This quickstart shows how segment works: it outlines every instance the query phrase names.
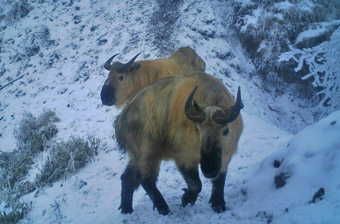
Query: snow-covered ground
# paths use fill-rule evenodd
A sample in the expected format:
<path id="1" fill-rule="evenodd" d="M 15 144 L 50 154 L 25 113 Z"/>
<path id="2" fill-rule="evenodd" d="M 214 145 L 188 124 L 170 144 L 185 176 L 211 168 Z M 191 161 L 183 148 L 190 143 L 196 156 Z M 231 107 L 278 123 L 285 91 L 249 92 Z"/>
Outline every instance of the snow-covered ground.
<path id="1" fill-rule="evenodd" d="M 293 136 L 297 132 L 313 122 L 313 117 L 309 111 L 300 109 L 302 103 L 289 94 L 276 98 L 263 91 L 259 80 L 248 78 L 254 68 L 245 56 L 235 35 L 229 28 L 231 7 L 219 1 L 184 1 L 178 6 L 176 20 L 170 28 L 169 46 L 179 47 L 189 45 L 206 61 L 208 73 L 221 79 L 235 96 L 236 87 L 241 86 L 245 107 L 242 113 L 245 126 L 238 151 L 234 156 L 229 167 L 225 190 L 225 197 L 228 210 L 221 214 L 214 213 L 208 204 L 211 188 L 210 182 L 202 176 L 203 188 L 194 206 L 180 207 L 185 182 L 172 162 L 163 162 L 158 185 L 172 212 L 171 216 L 162 216 L 152 209 L 152 203 L 142 188 L 135 192 L 133 208 L 134 212 L 130 215 L 121 215 L 118 209 L 120 202 L 120 177 L 128 161 L 127 155 L 120 152 L 114 139 L 113 121 L 120 111 L 115 108 L 101 106 L 100 90 L 107 74 L 103 67 L 105 60 L 115 53 L 121 53 L 117 58 L 122 61 L 128 60 L 138 52 L 142 52 L 139 59 L 145 59 L 170 56 L 161 53 L 159 45 L 164 44 L 157 39 L 163 26 L 157 23 L 159 9 L 156 2 L 142 1 L 119 1 L 99 0 L 63 1 L 31 1 L 33 8 L 25 17 L 7 26 L 0 34 L 1 51 L 0 78 L 1 86 L 24 75 L 21 79 L 0 90 L 0 150 L 11 151 L 17 146 L 12 133 L 26 110 L 37 116 L 45 110 L 54 110 L 61 121 L 57 125 L 59 130 L 56 140 L 67 140 L 71 136 L 84 137 L 89 134 L 101 140 L 102 145 L 95 160 L 73 176 L 25 196 L 22 201 L 32 201 L 32 210 L 21 223 L 191 223 L 340 223 L 340 182 L 337 176 L 340 172 L 340 114 L 336 112 L 320 122 Z M 284 186 L 277 189 L 274 180 L 281 173 L 288 177 Z M 322 200 L 317 199 L 312 204 L 313 194 L 322 188 L 325 192 Z"/>
<path id="2" fill-rule="evenodd" d="M 192 223 L 196 222 L 219 223 L 340 223 L 340 181 L 338 177 L 340 170 L 340 112 L 335 112 L 325 119 L 293 136 L 253 116 L 242 112 L 245 124 L 245 129 L 240 142 L 239 150 L 234 156 L 229 167 L 225 190 L 225 196 L 228 210 L 221 214 L 214 213 L 208 203 L 210 197 L 211 183 L 201 175 L 203 183 L 203 188 L 195 205 L 182 208 L 181 203 L 182 188 L 186 186 L 184 181 L 172 162 L 163 162 L 158 182 L 159 188 L 167 201 L 172 212 L 170 216 L 163 216 L 153 209 L 152 203 L 142 188 L 136 190 L 134 198 L 134 212 L 129 215 L 121 215 L 118 209 L 120 202 L 120 176 L 127 164 L 127 157 L 116 150 L 117 146 L 113 140 L 108 143 L 107 150 L 102 150 L 94 162 L 66 181 L 56 183 L 53 187 L 40 190 L 25 197 L 24 201 L 33 201 L 33 209 L 26 220 L 21 223 L 150 223 L 150 219 L 154 223 Z M 275 183 L 275 176 L 279 176 L 283 173 L 285 185 L 278 188 Z M 321 194 L 315 195 L 322 188 L 325 194 Z"/>

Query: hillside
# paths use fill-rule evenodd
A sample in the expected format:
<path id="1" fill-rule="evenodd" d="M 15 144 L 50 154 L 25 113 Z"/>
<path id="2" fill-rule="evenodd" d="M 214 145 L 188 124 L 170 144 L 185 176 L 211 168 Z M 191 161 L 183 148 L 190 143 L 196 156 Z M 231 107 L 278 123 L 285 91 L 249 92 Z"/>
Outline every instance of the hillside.
<path id="1" fill-rule="evenodd" d="M 313 57 L 326 49 L 337 49 L 339 38 L 338 10 L 333 12 L 326 18 L 311 21 L 298 29 L 295 48 L 283 48 L 288 51 L 274 52 L 276 56 L 267 60 L 269 49 L 263 53 L 266 59 L 252 55 L 250 49 L 245 46 L 244 34 L 248 32 L 255 38 L 257 29 L 246 30 L 250 22 L 257 21 L 254 15 L 258 15 L 260 6 L 249 0 L 242 4 L 238 1 L 192 1 L 188 0 L 156 1 L 60 0 L 0 1 L 0 151 L 8 153 L 20 148 L 16 134 L 23 120 L 30 112 L 35 118 L 47 111 L 53 111 L 60 121 L 54 123 L 56 131 L 47 142 L 67 142 L 72 136 L 84 139 L 91 135 L 99 140 L 98 155 L 82 169 L 51 185 L 38 188 L 32 192 L 20 198 L 21 202 L 32 203 L 30 211 L 22 223 L 147 223 L 152 219 L 156 223 L 177 223 L 203 221 L 214 223 L 263 223 L 337 223 L 336 208 L 340 202 L 336 192 L 340 182 L 331 181 L 339 167 L 336 162 L 332 162 L 332 172 L 328 173 L 322 168 L 328 163 L 321 152 L 323 137 L 318 138 L 318 133 L 323 136 L 338 134 L 339 113 L 330 113 L 339 110 L 337 86 L 326 86 L 327 94 L 334 99 L 329 107 L 322 106 L 323 98 L 315 97 L 321 85 L 312 86 L 312 81 L 292 83 L 278 81 L 277 76 L 279 72 L 263 77 L 264 71 L 259 67 L 258 60 L 265 62 L 266 69 L 273 65 L 273 61 L 280 63 L 296 59 L 297 63 L 288 68 L 301 68 L 305 58 L 313 66 Z M 116 108 L 103 106 L 100 99 L 100 91 L 108 73 L 102 66 L 111 55 L 118 53 L 117 60 L 125 62 L 141 51 L 139 60 L 170 56 L 173 51 L 182 46 L 191 46 L 206 62 L 208 73 L 222 80 L 234 96 L 240 85 L 245 106 L 243 113 L 245 127 L 237 154 L 233 157 L 228 173 L 225 190 L 228 210 L 222 214 L 214 214 L 208 203 L 211 185 L 202 175 L 203 189 L 195 206 L 182 209 L 180 203 L 184 181 L 172 162 L 162 164 L 158 185 L 168 203 L 173 214 L 168 217 L 162 217 L 152 210 L 152 203 L 141 188 L 135 194 L 134 213 L 130 215 L 121 215 L 118 210 L 120 199 L 120 177 L 128 160 L 127 155 L 120 152 L 114 139 L 113 122 L 120 111 Z M 281 189 L 275 189 L 274 182 L 276 171 L 270 164 L 279 157 L 283 167 L 294 167 L 291 181 Z M 49 147 L 44 151 L 35 157 L 27 180 L 34 180 L 46 161 Z M 339 74 L 333 72 L 339 60 L 330 60 L 332 54 L 325 54 L 324 67 L 314 67 L 322 71 L 331 67 L 328 77 L 338 80 Z M 312 142 L 320 147 L 312 150 L 315 159 L 304 161 L 300 155 L 308 152 L 302 146 L 310 137 L 321 140 Z M 305 186 L 306 192 L 293 202 L 294 194 L 302 184 L 299 179 L 309 183 L 321 176 L 326 175 L 321 181 Z M 328 153 L 334 155 L 334 161 L 338 161 L 338 145 L 335 137 L 330 139 Z M 309 204 L 315 192 L 323 187 L 325 191 L 324 200 Z M 281 1 L 282 4 L 266 8 L 266 15 L 280 7 L 288 10 L 290 1 Z M 292 142 L 298 146 L 285 153 L 283 148 Z M 11 212 L 3 200 L 0 205 L 1 212 Z M 314 41 L 311 46 L 300 47 L 306 38 Z M 328 38 L 313 40 L 328 29 Z M 301 88 L 306 90 L 311 98 L 299 95 Z M 312 6 L 312 1 L 305 0 L 310 8 L 303 8 L 300 1 L 299 6 L 308 11 Z M 242 28 L 236 18 L 247 19 Z M 308 127 L 330 114 L 321 124 Z M 318 33 L 313 36 L 316 32 L 316 23 L 320 23 Z M 332 129 L 325 126 L 336 121 Z M 306 72 L 305 78 L 316 77 Z M 317 169 L 318 175 L 312 174 Z M 318 164 L 314 169 L 312 163 Z M 4 198 L 5 190 L 0 197 Z"/>

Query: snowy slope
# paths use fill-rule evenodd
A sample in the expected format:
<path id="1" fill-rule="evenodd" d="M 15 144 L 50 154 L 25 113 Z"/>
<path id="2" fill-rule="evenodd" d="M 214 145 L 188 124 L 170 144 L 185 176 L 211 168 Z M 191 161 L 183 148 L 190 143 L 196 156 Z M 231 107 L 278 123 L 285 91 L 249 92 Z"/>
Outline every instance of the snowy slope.
<path id="1" fill-rule="evenodd" d="M 65 182 L 56 183 L 52 188 L 46 188 L 35 194 L 35 192 L 27 196 L 24 200 L 33 201 L 33 209 L 25 223 L 122 223 L 149 223 L 151 219 L 155 223 L 187 223 L 203 221 L 219 223 L 225 223 L 226 219 L 230 223 L 253 223 L 253 219 L 258 223 L 263 223 L 261 218 L 255 217 L 256 213 L 262 211 L 255 208 L 248 214 L 249 210 L 243 210 L 242 206 L 247 198 L 241 193 L 245 188 L 241 186 L 245 183 L 250 172 L 255 169 L 260 161 L 289 139 L 291 135 L 253 116 L 243 113 L 245 125 L 244 135 L 242 136 L 238 153 L 234 157 L 229 168 L 225 191 L 228 211 L 222 214 L 215 214 L 208 203 L 210 196 L 211 186 L 210 181 L 201 176 L 203 188 L 195 205 L 182 208 L 181 203 L 182 190 L 186 185 L 183 179 L 172 162 L 163 162 L 161 169 L 158 184 L 160 190 L 166 199 L 173 214 L 164 218 L 152 209 L 153 204 L 142 188 L 138 189 L 134 197 L 134 213 L 130 215 L 121 215 L 118 209 L 120 202 L 120 177 L 128 161 L 126 155 L 122 155 L 117 149 L 116 143 L 110 141 L 109 150 L 101 152 L 95 163 L 90 164 L 85 168 Z"/>
<path id="2" fill-rule="evenodd" d="M 178 223 L 193 222 L 216 223 L 269 223 L 286 223 L 292 220 L 296 223 L 334 221 L 329 219 L 332 209 L 323 217 L 317 217 L 316 209 L 339 205 L 339 196 L 331 201 L 326 198 L 319 203 L 309 205 L 305 198 L 299 198 L 298 206 L 295 211 L 286 215 L 282 213 L 282 207 L 296 207 L 287 198 L 282 205 L 269 209 L 278 202 L 270 200 L 271 196 L 280 201 L 283 196 L 279 192 L 283 190 L 294 192 L 299 182 L 294 180 L 278 191 L 266 179 L 260 187 L 254 172 L 260 173 L 260 179 L 265 179 L 266 174 L 274 176 L 275 172 L 270 165 L 272 157 L 268 157 L 263 163 L 264 171 L 258 168 L 262 160 L 275 151 L 285 146 L 292 135 L 314 121 L 309 110 L 299 110 L 300 106 L 304 104 L 288 94 L 279 98 L 269 95 L 263 91 L 259 80 L 251 79 L 249 74 L 255 71 L 244 54 L 234 33 L 229 29 L 231 6 L 218 0 L 210 1 L 181 1 L 176 9 L 174 24 L 168 27 L 157 22 L 162 12 L 167 12 L 157 2 L 143 1 L 78 0 L 46 1 L 32 1 L 30 12 L 18 21 L 10 24 L 0 32 L 1 53 L 0 58 L 0 82 L 1 86 L 17 78 L 21 79 L 0 90 L 0 150 L 11 151 L 17 146 L 12 133 L 26 110 L 36 116 L 46 109 L 54 110 L 62 122 L 56 123 L 59 130 L 56 140 L 67 140 L 71 136 L 83 137 L 90 134 L 100 139 L 102 143 L 99 154 L 95 161 L 66 180 L 32 193 L 22 199 L 27 202 L 32 201 L 32 210 L 22 223 L 151 223 Z M 208 203 L 211 187 L 210 182 L 202 176 L 203 188 L 195 206 L 182 209 L 179 203 L 185 183 L 172 162 L 164 162 L 161 169 L 158 185 L 168 203 L 173 214 L 167 217 L 160 216 L 153 210 L 151 201 L 142 189 L 137 190 L 134 199 L 134 213 L 130 215 L 121 215 L 118 210 L 120 202 L 120 177 L 129 158 L 119 152 L 113 138 L 114 132 L 112 124 L 119 111 L 114 107 L 102 107 L 99 95 L 101 87 L 107 75 L 102 65 L 113 53 L 119 53 L 118 60 L 127 61 L 138 52 L 142 52 L 139 59 L 152 59 L 158 57 L 168 57 L 173 49 L 189 45 L 207 62 L 207 72 L 221 79 L 235 96 L 237 87 L 241 86 L 245 108 L 242 112 L 244 119 L 245 129 L 240 141 L 239 150 L 232 159 L 228 172 L 225 193 L 228 210 L 222 214 L 214 214 Z M 268 190 L 268 197 L 262 202 L 254 191 L 263 187 Z M 325 181 L 326 195 L 338 183 Z M 165 29 L 170 38 L 164 43 L 158 39 Z M 313 193 L 319 189 L 313 188 L 309 186 L 308 190 Z M 169 44 L 166 48 L 158 48 L 163 44 Z M 307 217 L 310 212 L 314 212 L 315 216 Z M 297 171 L 297 177 L 301 177 L 301 172 Z"/>
<path id="3" fill-rule="evenodd" d="M 173 215 L 164 217 L 152 210 L 152 202 L 141 188 L 135 193 L 134 204 L 134 213 L 130 215 L 121 215 L 117 209 L 120 203 L 120 176 L 127 162 L 126 156 L 117 151 L 115 143 L 111 141 L 110 150 L 101 152 L 96 161 L 66 181 L 57 183 L 51 188 L 47 188 L 27 196 L 25 200 L 33 200 L 33 209 L 25 223 L 149 223 L 151 219 L 155 223 L 191 223 L 195 222 L 220 223 L 274 223 L 339 223 L 339 195 L 340 149 L 339 139 L 340 127 L 340 113 L 336 112 L 314 125 L 304 130 L 290 140 L 291 135 L 244 112 L 245 130 L 240 142 L 239 150 L 234 156 L 229 167 L 225 191 L 228 210 L 222 214 L 214 214 L 207 202 L 210 198 L 211 183 L 201 175 L 203 182 L 203 189 L 195 205 L 183 209 L 180 204 L 182 191 L 181 189 L 185 187 L 185 183 L 172 162 L 163 163 L 158 183 L 160 189 L 168 202 Z M 274 177 L 282 172 L 290 173 L 290 177 L 286 180 L 287 184 L 277 190 L 275 186 Z M 311 202 L 315 193 L 323 187 L 325 195 L 320 198 L 316 197 L 314 203 Z M 275 169 L 273 161 L 279 161 L 280 166 Z"/>
<path id="4" fill-rule="evenodd" d="M 189 223 L 206 221 L 208 223 L 272 223 L 340 223 L 339 207 L 339 195 L 340 181 L 338 175 L 340 171 L 340 145 L 339 141 L 340 129 L 340 112 L 336 112 L 314 125 L 305 129 L 292 138 L 289 134 L 246 113 L 242 113 L 246 125 L 240 144 L 239 150 L 234 156 L 228 170 L 225 192 L 225 196 L 228 210 L 222 214 L 217 214 L 212 211 L 208 203 L 211 187 L 210 182 L 201 175 L 203 183 L 203 189 L 195 205 L 184 208 L 180 206 L 182 190 L 186 185 L 172 162 L 166 162 L 162 164 L 158 185 L 169 205 L 172 215 L 163 217 L 152 209 L 152 203 L 142 188 L 136 191 L 134 199 L 134 213 L 130 215 L 121 215 L 118 209 L 120 202 L 120 176 L 127 162 L 127 157 L 116 150 L 115 142 L 111 141 L 112 150 L 101 152 L 96 161 L 85 168 L 65 182 L 56 183 L 52 188 L 47 188 L 27 196 L 25 200 L 33 200 L 33 209 L 25 223 L 149 223 L 151 219 L 155 223 Z M 280 173 L 289 174 L 283 187 L 277 188 L 274 180 Z M 323 187 L 325 194 L 320 197 L 314 196 Z M 279 167 L 274 167 L 275 161 L 279 161 Z"/>
<path id="5" fill-rule="evenodd" d="M 246 203 L 249 207 L 261 205 L 260 207 L 269 214 L 273 214 L 275 223 L 340 223 L 340 180 L 339 176 L 340 170 L 340 110 L 333 113 L 326 118 L 300 132 L 286 143 L 282 145 L 272 154 L 264 160 L 246 185 L 248 190 L 249 201 Z"/>

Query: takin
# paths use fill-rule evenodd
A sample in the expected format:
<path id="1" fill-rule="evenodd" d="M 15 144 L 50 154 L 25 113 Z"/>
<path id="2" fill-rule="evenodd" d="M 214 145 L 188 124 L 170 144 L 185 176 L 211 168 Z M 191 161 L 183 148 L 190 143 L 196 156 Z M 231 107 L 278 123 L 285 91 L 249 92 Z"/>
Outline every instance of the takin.
<path id="1" fill-rule="evenodd" d="M 117 62 L 110 63 L 117 54 L 108 59 L 104 65 L 104 68 L 109 71 L 108 77 L 103 86 L 101 92 L 101 98 L 103 105 L 110 106 L 114 105 L 120 107 L 124 105 L 136 95 L 139 91 L 153 82 L 160 79 L 171 76 L 183 76 L 198 71 L 205 72 L 205 63 L 199 55 L 194 50 L 189 47 L 181 47 L 168 58 L 161 58 L 153 60 L 135 61 L 139 54 L 134 57 L 128 62 L 124 64 Z"/>
<path id="2" fill-rule="evenodd" d="M 199 175 L 199 165 L 204 176 L 212 180 L 213 187 L 209 203 L 214 211 L 219 212 L 225 211 L 224 188 L 227 168 L 232 155 L 236 152 L 239 139 L 243 129 L 243 123 L 240 113 L 243 106 L 239 87 L 235 101 L 232 95 L 221 81 L 205 73 L 197 72 L 189 76 L 179 77 L 170 77 L 157 81 L 140 91 L 124 108 L 116 120 L 115 125 L 116 139 L 121 148 L 127 151 L 130 159 L 125 171 L 121 177 L 122 185 L 120 209 L 122 213 L 132 213 L 133 192 L 141 184 L 147 193 L 160 214 L 166 215 L 170 212 L 167 204 L 157 187 L 156 183 L 162 160 L 174 160 L 187 185 L 181 200 L 184 207 L 188 204 L 194 204 L 202 188 L 202 184 Z"/>

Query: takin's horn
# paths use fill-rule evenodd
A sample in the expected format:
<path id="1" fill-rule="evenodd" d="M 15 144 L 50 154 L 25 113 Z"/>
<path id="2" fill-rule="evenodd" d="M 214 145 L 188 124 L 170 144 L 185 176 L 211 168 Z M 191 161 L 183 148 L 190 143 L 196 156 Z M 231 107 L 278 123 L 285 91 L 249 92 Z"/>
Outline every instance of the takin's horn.
<path id="1" fill-rule="evenodd" d="M 199 86 L 196 86 L 191 93 L 188 98 L 185 104 L 185 113 L 188 119 L 189 119 L 195 122 L 203 122 L 205 119 L 205 115 L 200 105 L 194 100 L 193 101 L 193 97 L 198 87 Z"/>
<path id="2" fill-rule="evenodd" d="M 116 69 L 117 71 L 121 73 L 126 71 L 132 64 L 140 54 L 139 52 L 137 55 L 133 57 L 130 61 L 125 64 L 124 64 Z"/>
<path id="3" fill-rule="evenodd" d="M 238 89 L 236 101 L 229 114 L 224 113 L 226 112 L 219 111 L 214 114 L 212 118 L 215 122 L 219 124 L 224 125 L 233 121 L 237 118 L 240 113 L 240 111 L 244 106 L 244 105 L 241 98 L 241 94 L 240 87 L 238 87 Z"/>
<path id="4" fill-rule="evenodd" d="M 104 68 L 109 71 L 111 70 L 112 65 L 111 64 L 111 60 L 112 62 L 113 58 L 117 56 L 119 54 L 116 54 L 114 55 L 107 60 L 104 65 Z"/>

